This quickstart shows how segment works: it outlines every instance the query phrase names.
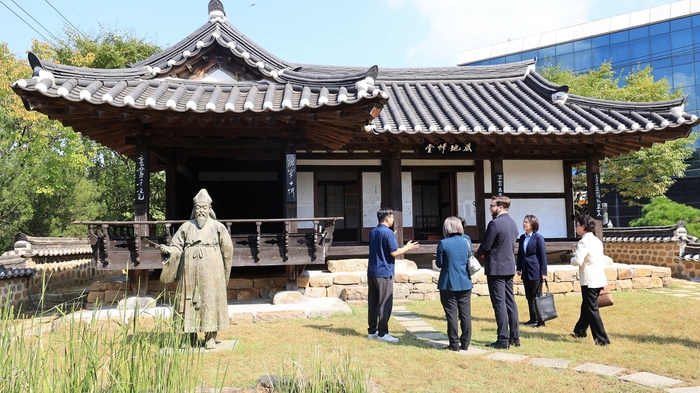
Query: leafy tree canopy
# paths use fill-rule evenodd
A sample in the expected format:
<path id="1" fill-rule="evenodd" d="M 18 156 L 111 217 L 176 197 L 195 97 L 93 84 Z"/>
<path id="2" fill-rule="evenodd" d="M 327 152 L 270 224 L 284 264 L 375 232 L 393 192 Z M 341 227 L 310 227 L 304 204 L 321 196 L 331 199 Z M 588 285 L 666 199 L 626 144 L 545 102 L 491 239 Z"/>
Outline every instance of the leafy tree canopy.
<path id="1" fill-rule="evenodd" d="M 684 176 L 684 172 L 688 165 L 685 161 L 693 155 L 693 144 L 698 135 L 694 132 L 689 137 L 654 145 L 613 158 L 607 158 L 601 164 L 601 181 L 604 185 L 604 191 L 616 190 L 629 205 L 638 204 L 640 200 L 662 196 L 674 182 L 675 178 Z M 624 78 L 623 83 L 613 70 L 611 63 L 605 62 L 599 69 L 577 74 L 558 65 L 546 67 L 537 72 L 553 83 L 569 85 L 569 93 L 600 99 L 636 102 L 655 102 L 679 98 L 683 96 L 681 89 L 672 93 L 669 83 L 665 78 L 655 81 L 650 66 L 632 69 Z M 582 198 L 585 187 L 585 166 L 575 168 L 575 186 L 578 191 L 578 198 Z"/>
<path id="2" fill-rule="evenodd" d="M 700 236 L 700 209 L 694 208 L 683 204 L 677 203 L 664 196 L 660 197 L 654 198 L 651 203 L 643 207 L 641 217 L 630 222 L 630 226 L 636 227 L 641 226 L 653 226 L 674 225 L 682 221 L 686 221 L 686 228 L 689 234 L 695 236 Z"/>

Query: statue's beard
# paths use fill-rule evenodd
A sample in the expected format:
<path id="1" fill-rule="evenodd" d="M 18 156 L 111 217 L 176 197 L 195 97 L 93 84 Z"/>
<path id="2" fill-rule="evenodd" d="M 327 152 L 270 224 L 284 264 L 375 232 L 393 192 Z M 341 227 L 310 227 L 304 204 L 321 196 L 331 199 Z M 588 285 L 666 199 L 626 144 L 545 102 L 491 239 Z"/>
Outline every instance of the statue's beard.
<path id="1" fill-rule="evenodd" d="M 206 222 L 208 218 L 209 217 L 205 214 L 197 214 L 195 219 L 196 219 L 197 224 L 198 228 L 202 228 Z"/>

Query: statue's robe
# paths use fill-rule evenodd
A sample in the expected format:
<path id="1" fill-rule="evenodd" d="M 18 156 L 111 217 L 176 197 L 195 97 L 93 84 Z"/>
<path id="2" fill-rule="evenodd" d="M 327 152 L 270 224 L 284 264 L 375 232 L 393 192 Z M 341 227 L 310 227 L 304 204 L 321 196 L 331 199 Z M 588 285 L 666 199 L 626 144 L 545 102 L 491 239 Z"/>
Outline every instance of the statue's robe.
<path id="1" fill-rule="evenodd" d="M 164 260 L 165 268 L 174 268 L 173 264 L 177 265 L 178 297 L 177 310 L 184 319 L 184 333 L 213 332 L 230 328 L 227 298 L 227 285 L 230 275 L 233 257 L 233 244 L 229 233 L 224 225 L 209 217 L 203 227 L 199 229 L 194 219 L 182 224 L 172 239 L 171 244 L 168 248 L 169 257 Z"/>

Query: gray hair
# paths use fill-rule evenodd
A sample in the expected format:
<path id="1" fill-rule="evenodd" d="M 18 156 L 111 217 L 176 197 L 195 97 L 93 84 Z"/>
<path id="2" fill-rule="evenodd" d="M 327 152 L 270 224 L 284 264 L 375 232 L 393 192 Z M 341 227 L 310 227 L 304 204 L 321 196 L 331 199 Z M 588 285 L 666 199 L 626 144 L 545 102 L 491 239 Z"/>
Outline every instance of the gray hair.
<path id="1" fill-rule="evenodd" d="M 449 216 L 445 221 L 443 225 L 443 234 L 445 238 L 449 237 L 450 235 L 455 234 L 464 235 L 464 230 L 461 219 L 455 216 Z"/>

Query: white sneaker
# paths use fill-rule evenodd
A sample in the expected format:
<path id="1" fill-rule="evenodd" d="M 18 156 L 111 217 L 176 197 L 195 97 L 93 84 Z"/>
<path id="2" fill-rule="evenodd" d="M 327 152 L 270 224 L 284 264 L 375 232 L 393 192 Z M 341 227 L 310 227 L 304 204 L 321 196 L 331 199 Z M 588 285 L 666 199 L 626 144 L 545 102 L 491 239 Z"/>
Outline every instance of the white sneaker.
<path id="1" fill-rule="evenodd" d="M 379 336 L 377 337 L 378 341 L 381 341 L 391 343 L 397 343 L 399 340 L 399 338 L 393 337 L 388 333 L 383 336 Z"/>
<path id="2" fill-rule="evenodd" d="M 368 334 L 367 337 L 368 339 L 373 340 L 378 338 L 378 332 L 373 333 L 375 334 Z"/>

